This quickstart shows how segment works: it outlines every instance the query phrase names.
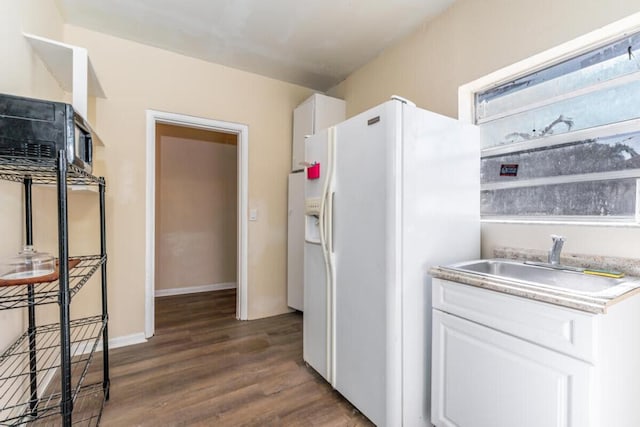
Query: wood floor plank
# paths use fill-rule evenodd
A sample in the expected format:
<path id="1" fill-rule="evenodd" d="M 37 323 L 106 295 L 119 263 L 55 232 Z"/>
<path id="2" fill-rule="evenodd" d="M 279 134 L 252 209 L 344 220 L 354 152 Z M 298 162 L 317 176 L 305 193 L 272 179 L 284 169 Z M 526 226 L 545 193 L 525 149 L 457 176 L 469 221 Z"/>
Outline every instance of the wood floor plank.
<path id="1" fill-rule="evenodd" d="M 302 361 L 302 317 L 299 312 L 252 321 L 239 321 L 235 319 L 236 290 L 221 291 L 157 298 L 156 303 L 156 335 L 146 343 L 111 351 L 111 399 L 106 403 L 102 420 L 103 426 L 372 426 L 370 422 Z M 93 366 L 101 366 L 99 359 Z"/>

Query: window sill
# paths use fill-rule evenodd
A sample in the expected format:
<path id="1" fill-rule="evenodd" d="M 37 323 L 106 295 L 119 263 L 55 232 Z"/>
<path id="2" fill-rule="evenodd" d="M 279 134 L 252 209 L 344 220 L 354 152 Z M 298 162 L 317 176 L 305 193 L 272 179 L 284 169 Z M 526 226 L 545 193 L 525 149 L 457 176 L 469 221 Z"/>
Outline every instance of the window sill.
<path id="1" fill-rule="evenodd" d="M 601 227 L 630 228 L 640 228 L 640 223 L 631 218 L 620 218 L 600 219 L 596 220 L 592 218 L 580 217 L 566 218 L 568 217 L 549 217 L 545 218 L 533 217 L 492 217 L 490 218 L 481 218 L 481 223 L 494 224 L 510 224 L 533 225 L 557 225 L 578 226 Z"/>

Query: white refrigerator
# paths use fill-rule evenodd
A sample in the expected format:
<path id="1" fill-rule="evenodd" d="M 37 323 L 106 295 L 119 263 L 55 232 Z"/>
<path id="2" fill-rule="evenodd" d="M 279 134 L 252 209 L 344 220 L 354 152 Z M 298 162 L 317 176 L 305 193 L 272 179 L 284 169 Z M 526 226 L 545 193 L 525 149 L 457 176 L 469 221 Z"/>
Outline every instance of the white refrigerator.
<path id="1" fill-rule="evenodd" d="M 305 225 L 303 359 L 377 426 L 430 426 L 430 391 L 431 279 L 427 272 L 431 266 L 479 258 L 480 242 L 479 203 L 480 194 L 479 173 L 480 158 L 477 128 L 397 100 L 391 100 L 307 139 L 304 160 L 319 169 L 318 179 L 305 178 Z"/>
<path id="2" fill-rule="evenodd" d="M 292 170 L 288 179 L 288 209 L 287 272 L 287 302 L 289 307 L 303 311 L 303 281 L 304 219 L 304 145 L 306 137 L 343 121 L 345 117 L 345 101 L 320 94 L 313 94 L 298 106 L 293 112 Z"/>

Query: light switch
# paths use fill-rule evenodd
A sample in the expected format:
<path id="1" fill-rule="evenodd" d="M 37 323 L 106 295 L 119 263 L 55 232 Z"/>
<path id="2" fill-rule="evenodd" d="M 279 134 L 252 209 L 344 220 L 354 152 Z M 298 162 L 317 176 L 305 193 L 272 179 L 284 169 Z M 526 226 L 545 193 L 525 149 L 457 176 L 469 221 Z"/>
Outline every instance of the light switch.
<path id="1" fill-rule="evenodd" d="M 257 209 L 250 209 L 249 212 L 249 220 L 252 221 L 257 221 L 258 214 Z"/>

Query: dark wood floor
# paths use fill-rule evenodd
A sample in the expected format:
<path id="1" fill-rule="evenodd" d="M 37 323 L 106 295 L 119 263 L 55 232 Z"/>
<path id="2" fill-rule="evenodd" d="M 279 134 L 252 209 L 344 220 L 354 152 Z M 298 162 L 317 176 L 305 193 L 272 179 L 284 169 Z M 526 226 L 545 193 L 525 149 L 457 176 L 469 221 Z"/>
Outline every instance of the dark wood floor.
<path id="1" fill-rule="evenodd" d="M 146 343 L 110 351 L 111 397 L 105 406 L 102 421 L 103 426 L 212 426 L 368 426 L 372 425 L 302 361 L 302 317 L 298 312 L 260 320 L 244 322 L 235 320 L 235 291 L 214 292 L 158 298 L 156 302 L 156 335 Z"/>

